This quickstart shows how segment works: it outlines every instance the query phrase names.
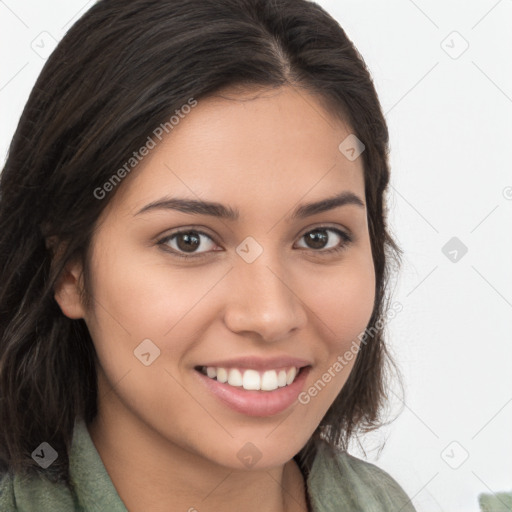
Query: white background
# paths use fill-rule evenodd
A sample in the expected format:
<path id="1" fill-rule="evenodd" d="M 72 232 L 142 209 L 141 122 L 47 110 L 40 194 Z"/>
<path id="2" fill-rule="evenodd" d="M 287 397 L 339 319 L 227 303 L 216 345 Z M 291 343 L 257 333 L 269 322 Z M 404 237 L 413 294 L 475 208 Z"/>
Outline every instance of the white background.
<path id="1" fill-rule="evenodd" d="M 510 376 L 512 364 L 512 169 L 512 73 L 511 69 L 512 29 L 512 0 L 463 2 L 395 0 L 388 1 L 324 0 L 317 2 L 336 18 L 362 54 L 371 71 L 390 128 L 392 181 L 390 193 L 390 227 L 406 254 L 393 298 L 403 304 L 403 311 L 389 324 L 390 345 L 402 372 L 405 391 L 404 403 L 391 391 L 392 402 L 403 409 L 396 422 L 363 440 L 368 459 L 388 471 L 405 489 L 419 512 L 479 511 L 477 494 L 512 490 L 512 382 Z M 94 2 L 73 0 L 44 2 L 0 0 L 0 155 L 3 161 L 27 97 L 44 63 L 44 54 Z M 441 249 L 454 236 L 468 248 L 465 255 L 455 246 Z M 364 456 L 355 445 L 354 454 Z M 375 449 L 385 439 L 383 450 Z"/>

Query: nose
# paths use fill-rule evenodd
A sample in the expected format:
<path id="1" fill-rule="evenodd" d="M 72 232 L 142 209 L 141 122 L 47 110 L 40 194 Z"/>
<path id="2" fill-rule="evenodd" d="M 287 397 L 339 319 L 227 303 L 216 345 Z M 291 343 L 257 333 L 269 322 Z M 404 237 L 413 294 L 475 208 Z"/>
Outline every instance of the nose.
<path id="1" fill-rule="evenodd" d="M 294 289 L 294 281 L 291 276 L 291 272 L 285 272 L 284 267 L 262 256 L 250 264 L 242 260 L 238 261 L 229 276 L 228 297 L 224 317 L 225 325 L 233 332 L 247 336 L 254 336 L 255 332 L 263 341 L 274 342 L 288 338 L 296 331 L 304 327 L 307 317 L 303 301 Z"/>

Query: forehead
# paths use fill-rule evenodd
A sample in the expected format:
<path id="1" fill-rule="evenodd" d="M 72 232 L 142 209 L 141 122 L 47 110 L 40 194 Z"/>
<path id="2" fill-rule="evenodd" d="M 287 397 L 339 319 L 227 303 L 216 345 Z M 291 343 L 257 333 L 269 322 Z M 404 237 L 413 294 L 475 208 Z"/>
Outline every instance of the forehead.
<path id="1" fill-rule="evenodd" d="M 125 180 L 111 207 L 125 209 L 133 213 L 147 203 L 165 195 L 201 198 L 235 205 L 240 212 L 257 206 L 260 212 L 272 210 L 274 205 L 292 205 L 303 197 L 310 201 L 347 190 L 352 190 L 364 198 L 364 181 L 362 157 L 351 161 L 340 151 L 339 146 L 351 133 L 351 127 L 325 109 L 317 97 L 294 87 L 284 87 L 273 90 L 228 90 L 198 101 L 197 105 L 181 116 L 169 134 L 163 137 Z"/>

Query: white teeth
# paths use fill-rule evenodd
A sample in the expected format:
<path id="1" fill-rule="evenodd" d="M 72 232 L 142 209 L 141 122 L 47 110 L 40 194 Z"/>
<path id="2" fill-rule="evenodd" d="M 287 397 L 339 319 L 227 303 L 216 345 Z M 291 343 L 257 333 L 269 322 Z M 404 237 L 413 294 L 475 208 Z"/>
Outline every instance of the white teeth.
<path id="1" fill-rule="evenodd" d="M 225 368 L 220 368 L 220 367 L 216 369 L 217 375 L 216 377 L 218 381 L 222 383 L 226 383 L 228 379 L 228 377 L 227 372 Z"/>
<path id="2" fill-rule="evenodd" d="M 222 383 L 226 383 L 235 387 L 242 387 L 246 390 L 251 390 L 272 391 L 286 386 L 292 384 L 295 379 L 298 372 L 298 368 L 292 367 L 287 369 L 273 370 L 269 370 L 261 372 L 252 369 L 242 370 L 236 368 L 210 367 L 203 367 L 202 372 L 210 378 L 215 379 Z"/>
<path id="3" fill-rule="evenodd" d="M 254 370 L 245 370 L 243 377 L 243 388 L 247 390 L 260 390 L 260 376 L 258 372 Z"/>
<path id="4" fill-rule="evenodd" d="M 265 371 L 261 380 L 261 390 L 270 391 L 277 389 L 278 385 L 277 374 L 275 370 L 271 370 L 269 371 Z"/>
<path id="5" fill-rule="evenodd" d="M 228 381 L 227 381 L 229 385 L 239 387 L 243 384 L 241 372 L 237 369 L 230 369 L 228 373 Z"/>
<path id="6" fill-rule="evenodd" d="M 293 367 L 288 370 L 287 375 L 286 381 L 287 385 L 290 385 L 292 383 L 295 378 L 297 371 L 296 373 L 296 368 Z"/>

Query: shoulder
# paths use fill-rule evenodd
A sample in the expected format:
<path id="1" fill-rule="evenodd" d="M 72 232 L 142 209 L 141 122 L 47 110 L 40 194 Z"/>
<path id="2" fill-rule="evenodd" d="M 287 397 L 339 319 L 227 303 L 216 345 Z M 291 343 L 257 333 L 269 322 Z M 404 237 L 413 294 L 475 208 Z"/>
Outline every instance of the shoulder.
<path id="1" fill-rule="evenodd" d="M 337 509 L 346 510 L 351 512 L 369 510 L 383 512 L 401 510 L 401 512 L 416 512 L 411 501 L 399 484 L 386 472 L 373 464 L 353 456 L 344 451 L 334 448 L 322 440 L 319 446 L 308 480 L 308 486 L 315 512 L 319 512 Z"/>
<path id="2" fill-rule="evenodd" d="M 0 512 L 40 512 L 71 511 L 76 509 L 76 504 L 70 490 L 63 483 L 55 483 L 40 475 L 35 473 L 19 475 L 11 472 L 0 474 Z"/>
<path id="3" fill-rule="evenodd" d="M 16 512 L 14 494 L 14 489 L 12 477 L 9 473 L 0 473 L 0 510 L 3 512 Z"/>

